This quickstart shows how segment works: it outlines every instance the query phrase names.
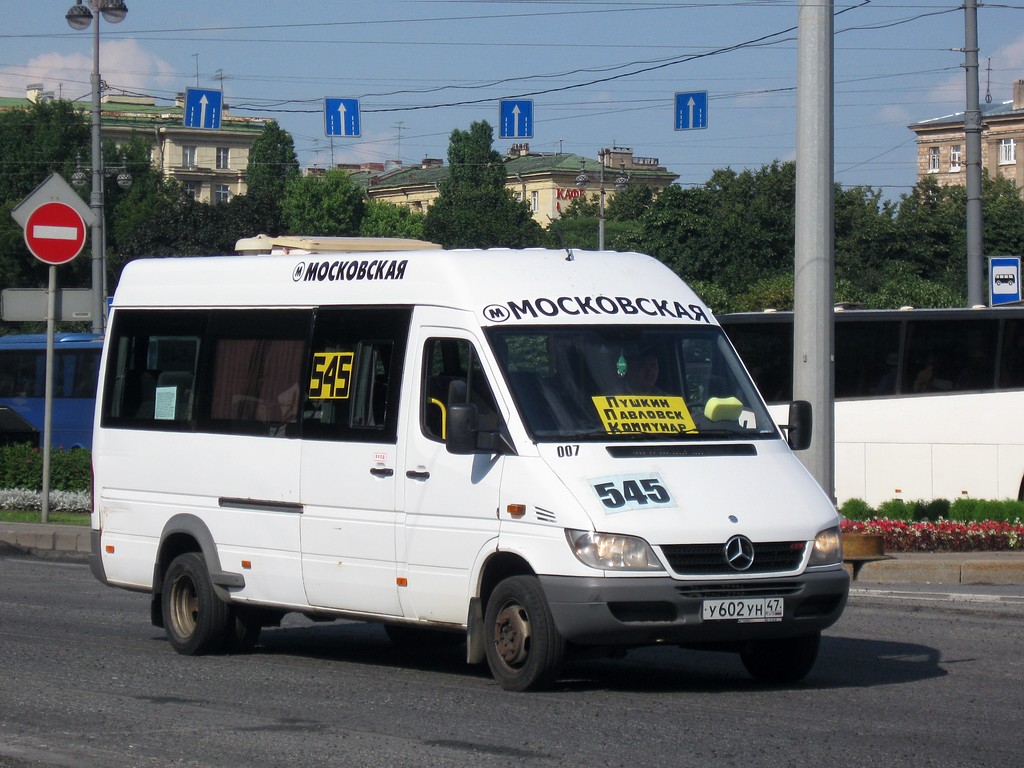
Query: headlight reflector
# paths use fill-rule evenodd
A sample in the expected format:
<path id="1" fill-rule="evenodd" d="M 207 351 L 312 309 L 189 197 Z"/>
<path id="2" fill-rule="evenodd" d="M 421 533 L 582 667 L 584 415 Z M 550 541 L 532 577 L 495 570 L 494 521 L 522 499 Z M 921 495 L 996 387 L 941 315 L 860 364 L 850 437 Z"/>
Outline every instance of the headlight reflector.
<path id="1" fill-rule="evenodd" d="M 814 541 L 808 566 L 834 565 L 842 562 L 843 558 L 842 536 L 839 525 L 819 532 Z"/>
<path id="2" fill-rule="evenodd" d="M 581 562 L 590 567 L 605 570 L 631 570 L 660 571 L 664 570 L 649 544 L 638 537 L 578 530 L 566 529 L 567 540 L 574 554 Z"/>

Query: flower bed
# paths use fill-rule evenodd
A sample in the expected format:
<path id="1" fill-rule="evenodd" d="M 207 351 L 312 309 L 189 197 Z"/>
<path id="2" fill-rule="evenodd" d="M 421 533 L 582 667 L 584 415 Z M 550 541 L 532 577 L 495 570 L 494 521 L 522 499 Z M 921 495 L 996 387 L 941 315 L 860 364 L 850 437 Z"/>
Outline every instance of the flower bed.
<path id="1" fill-rule="evenodd" d="M 842 523 L 843 532 L 854 532 L 883 534 L 883 549 L 888 552 L 952 552 L 1024 550 L 1024 526 L 1019 519 L 1009 522 L 957 522 L 940 519 L 935 522 L 911 522 L 879 518 L 865 520 L 847 520 Z"/>

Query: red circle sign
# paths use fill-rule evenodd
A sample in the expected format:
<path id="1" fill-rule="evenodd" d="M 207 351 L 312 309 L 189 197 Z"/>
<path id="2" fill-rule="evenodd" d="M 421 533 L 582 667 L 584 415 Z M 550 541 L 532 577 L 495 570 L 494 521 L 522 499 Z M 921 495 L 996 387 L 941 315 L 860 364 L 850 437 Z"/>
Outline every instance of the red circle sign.
<path id="1" fill-rule="evenodd" d="M 33 255 L 38 259 L 50 265 L 60 265 L 69 262 L 79 254 L 85 242 L 86 228 L 82 216 L 72 207 L 63 202 L 47 202 L 35 209 L 28 217 L 24 233 L 26 244 Z"/>

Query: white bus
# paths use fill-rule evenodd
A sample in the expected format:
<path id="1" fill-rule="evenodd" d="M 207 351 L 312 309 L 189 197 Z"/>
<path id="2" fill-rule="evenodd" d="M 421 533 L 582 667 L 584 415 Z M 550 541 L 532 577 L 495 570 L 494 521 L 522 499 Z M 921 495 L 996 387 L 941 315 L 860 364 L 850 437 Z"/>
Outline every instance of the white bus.
<path id="1" fill-rule="evenodd" d="M 520 691 L 551 683 L 569 653 L 661 644 L 737 651 L 753 676 L 772 681 L 798 680 L 814 666 L 821 631 L 840 618 L 847 596 L 838 514 L 791 451 L 807 443 L 807 403 L 793 405 L 787 437 L 777 428 L 718 324 L 693 292 L 661 263 L 638 254 L 525 250 L 312 253 L 290 249 L 288 254 L 131 261 L 114 296 L 103 360 L 94 441 L 93 573 L 104 583 L 151 594 L 152 618 L 183 655 L 245 649 L 286 612 L 381 622 L 394 642 L 425 644 L 441 635 L 465 641 L 468 662 L 485 662 L 503 687 Z"/>
<path id="2" fill-rule="evenodd" d="M 1024 308 L 968 309 L 835 310 L 835 493 L 840 504 L 849 498 L 861 498 L 873 506 L 890 499 L 919 500 L 971 498 L 1024 499 Z M 719 319 L 768 403 L 781 403 L 792 399 L 793 317 L 789 312 L 723 314 Z"/>

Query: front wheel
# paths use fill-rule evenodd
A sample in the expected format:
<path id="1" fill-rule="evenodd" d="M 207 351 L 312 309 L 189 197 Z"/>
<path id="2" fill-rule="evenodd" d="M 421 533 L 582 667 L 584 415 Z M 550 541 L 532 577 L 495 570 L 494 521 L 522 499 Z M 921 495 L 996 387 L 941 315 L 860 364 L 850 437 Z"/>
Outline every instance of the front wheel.
<path id="1" fill-rule="evenodd" d="M 561 669 L 565 653 L 565 642 L 556 628 L 539 581 L 533 576 L 514 576 L 501 581 L 495 588 L 488 601 L 484 621 L 486 657 L 493 677 L 505 690 L 514 691 L 536 690 L 552 683 Z"/>
<path id="2" fill-rule="evenodd" d="M 806 676 L 814 665 L 820 645 L 820 632 L 805 636 L 793 638 L 750 641 L 740 652 L 742 662 L 752 677 L 761 682 L 777 684 L 784 684 L 797 682 Z"/>
<path id="3" fill-rule="evenodd" d="M 162 602 L 164 622 L 169 641 L 176 651 L 184 655 L 199 655 L 220 652 L 229 634 L 229 626 L 232 618 L 230 606 L 217 597 L 203 556 L 199 553 L 189 552 L 178 556 L 172 561 L 165 575 Z"/>

